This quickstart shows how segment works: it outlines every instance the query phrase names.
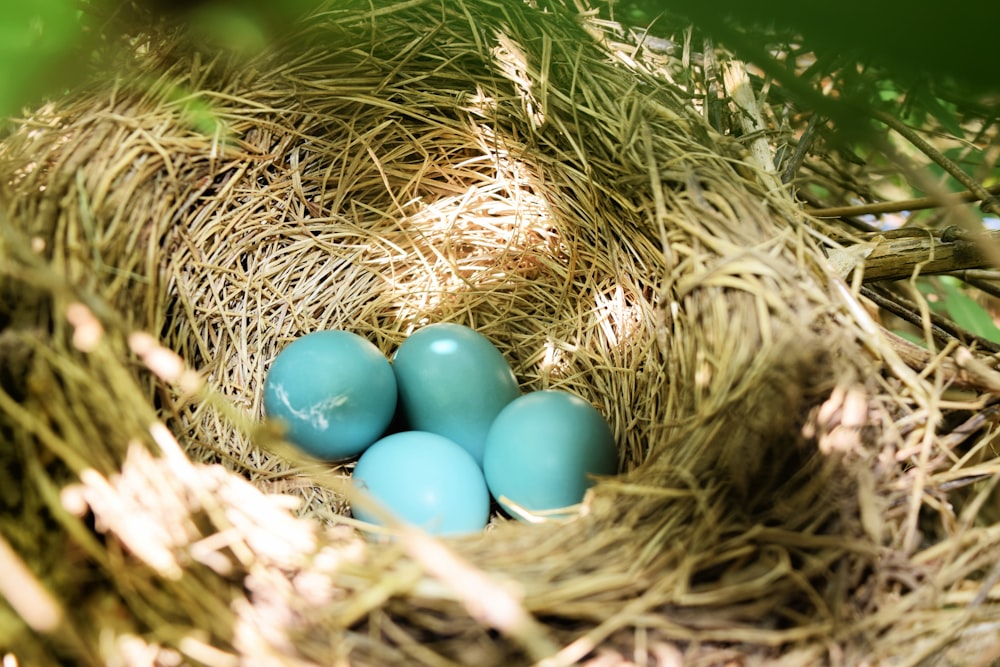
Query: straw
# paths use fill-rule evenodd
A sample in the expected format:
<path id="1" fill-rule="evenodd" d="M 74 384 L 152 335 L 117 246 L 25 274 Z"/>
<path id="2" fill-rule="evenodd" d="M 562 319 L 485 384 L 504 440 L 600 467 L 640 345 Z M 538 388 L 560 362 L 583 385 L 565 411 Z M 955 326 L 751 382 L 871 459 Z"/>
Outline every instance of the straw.
<path id="1" fill-rule="evenodd" d="M 4 539 L 57 601 L 84 649 L 64 646 L 56 635 L 20 634 L 12 655 L 140 665 L 139 654 L 175 664 L 566 664 L 595 659 L 617 664 L 764 662 L 792 665 L 948 661 L 994 652 L 1000 601 L 993 565 L 999 552 L 994 419 L 969 422 L 991 399 L 974 375 L 964 378 L 968 401 L 943 398 L 956 367 L 989 370 L 991 359 L 961 356 L 915 370 L 824 257 L 830 224 L 809 219 L 736 142 L 704 124 L 689 62 L 626 47 L 612 25 L 559 3 L 480 2 L 333 3 L 255 57 L 203 54 L 182 35 L 154 35 L 130 54 L 127 69 L 35 112 L 0 145 L 5 220 L 0 238 L 0 356 L 18 369 L 0 382 L 0 429 Z M 572 521 L 516 522 L 497 514 L 484 534 L 445 542 L 392 525 L 381 540 L 350 518 L 350 464 L 321 464 L 295 452 L 261 416 L 261 382 L 278 351 L 301 334 L 325 328 L 349 328 L 390 354 L 417 327 L 442 320 L 471 325 L 499 346 L 526 390 L 554 387 L 576 392 L 606 415 L 618 442 L 620 475 L 598 481 Z"/>

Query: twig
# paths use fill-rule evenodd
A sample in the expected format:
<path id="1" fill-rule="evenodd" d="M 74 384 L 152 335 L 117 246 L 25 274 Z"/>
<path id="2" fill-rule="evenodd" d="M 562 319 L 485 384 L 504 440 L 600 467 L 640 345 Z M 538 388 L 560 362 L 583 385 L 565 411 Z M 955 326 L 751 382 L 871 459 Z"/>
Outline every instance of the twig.
<path id="1" fill-rule="evenodd" d="M 817 113 L 813 113 L 810 118 L 799 140 L 795 151 L 782 172 L 781 177 L 781 182 L 786 185 L 792 180 L 804 161 L 816 135 L 816 129 L 822 116 Z"/>
<path id="2" fill-rule="evenodd" d="M 1000 298 L 1000 285 L 996 284 L 998 277 L 984 278 L 975 274 L 997 273 L 995 272 L 976 270 L 969 270 L 959 271 L 952 274 L 970 286 L 996 298 Z"/>
<path id="3" fill-rule="evenodd" d="M 849 263 L 863 262 L 865 283 L 888 280 L 908 279 L 916 271 L 923 275 L 950 273 L 971 269 L 978 269 L 989 266 L 991 260 L 984 252 L 984 245 L 1000 241 L 1000 232 L 990 232 L 975 240 L 962 238 L 947 240 L 934 236 L 931 231 L 912 228 L 913 235 L 878 235 L 867 241 L 843 250 L 830 250 L 831 261 L 839 255 L 850 259 Z"/>
<path id="4" fill-rule="evenodd" d="M 925 197 L 896 201 L 882 202 L 860 205 L 833 207 L 817 209 L 806 209 L 807 214 L 820 218 L 831 218 L 850 217 L 864 215 L 873 215 L 930 209 L 942 206 L 978 201 L 983 198 L 977 193 L 969 190 L 953 194 L 948 201 L 943 201 L 938 197 Z M 1000 184 L 984 189 L 991 196 L 1000 196 Z"/>
<path id="5" fill-rule="evenodd" d="M 878 287 L 862 286 L 861 291 L 862 295 L 871 300 L 878 306 L 917 327 L 921 327 L 922 323 L 916 305 L 903 297 Z M 980 348 L 994 353 L 1000 351 L 1000 345 L 974 335 L 959 327 L 950 321 L 931 312 L 931 332 L 934 339 L 943 345 L 954 338 L 967 345 L 973 342 Z"/>
<path id="6" fill-rule="evenodd" d="M 722 104 L 719 98 L 717 74 L 717 65 L 714 46 L 711 38 L 706 38 L 703 43 L 704 58 L 703 63 L 703 74 L 705 82 L 706 103 L 705 109 L 706 121 L 717 131 L 722 132 L 721 108 Z"/>
<path id="7" fill-rule="evenodd" d="M 732 58 L 723 66 L 723 75 L 726 91 L 739 113 L 739 120 L 742 128 L 749 141 L 749 148 L 755 164 L 759 168 L 758 181 L 769 191 L 781 190 L 782 184 L 777 175 L 769 144 L 764 134 L 766 127 L 761 116 L 759 105 L 755 96 L 749 76 L 743 63 Z"/>
<path id="8" fill-rule="evenodd" d="M 1000 204 L 995 199 L 995 194 L 971 177 L 957 165 L 929 143 L 918 133 L 904 123 L 899 119 L 878 110 L 872 110 L 873 116 L 901 135 L 959 182 L 970 192 L 974 194 L 975 199 L 983 201 L 982 208 L 984 212 L 991 212 L 1000 215 Z"/>

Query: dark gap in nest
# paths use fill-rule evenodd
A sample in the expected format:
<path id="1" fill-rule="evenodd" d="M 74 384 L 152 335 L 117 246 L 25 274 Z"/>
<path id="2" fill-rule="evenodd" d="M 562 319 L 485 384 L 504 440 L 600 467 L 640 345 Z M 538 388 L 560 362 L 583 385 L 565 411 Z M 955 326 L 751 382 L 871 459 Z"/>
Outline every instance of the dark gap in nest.
<path id="1" fill-rule="evenodd" d="M 416 611 L 402 601 L 390 600 L 383 611 L 375 618 L 358 625 L 356 631 L 370 635 L 373 629 L 385 644 L 400 644 L 400 636 L 405 634 L 406 642 L 401 648 L 405 653 L 410 653 L 405 644 L 419 647 L 420 652 L 430 651 L 461 664 L 496 663 L 498 648 L 511 659 L 526 659 L 509 639 L 502 634 L 478 624 L 457 624 L 453 611 L 422 608 Z M 408 622 L 405 627 L 394 620 L 407 617 Z M 456 646 L 462 646 L 461 650 L 456 650 Z M 397 601 L 401 606 L 397 610 Z"/>
<path id="2" fill-rule="evenodd" d="M 49 315 L 52 308 L 52 299 L 47 291 L 14 278 L 0 279 L 0 362 L 0 387 L 20 403 L 27 395 L 27 382 L 34 358 L 34 352 L 25 339 L 38 340 L 39 336 L 46 337 L 52 333 L 52 321 Z"/>

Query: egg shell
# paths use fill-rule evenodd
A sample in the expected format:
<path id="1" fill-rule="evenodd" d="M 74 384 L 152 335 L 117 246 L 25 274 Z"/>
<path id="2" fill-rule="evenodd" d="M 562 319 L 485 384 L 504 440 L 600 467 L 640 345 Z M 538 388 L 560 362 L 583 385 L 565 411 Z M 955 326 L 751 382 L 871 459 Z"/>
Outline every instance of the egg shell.
<path id="1" fill-rule="evenodd" d="M 504 496 L 525 509 L 534 512 L 558 509 L 579 503 L 592 482 L 588 475 L 611 475 L 617 471 L 617 455 L 613 434 L 606 420 L 592 405 L 576 395 L 560 390 L 543 390 L 526 394 L 514 400 L 499 413 L 489 429 L 484 448 L 484 472 L 491 494 L 497 499 Z M 514 516 L 519 516 L 502 502 L 501 506 Z"/>
<path id="2" fill-rule="evenodd" d="M 376 442 L 360 456 L 353 473 L 353 483 L 364 489 L 400 520 L 420 527 L 435 535 L 454 535 L 481 530 L 489 520 L 490 496 L 480 467 L 470 454 L 457 444 L 442 436 L 426 432 L 408 431 L 387 436 Z M 357 504 L 352 510 L 354 516 L 362 521 L 379 524 L 379 519 Z"/>
<path id="3" fill-rule="evenodd" d="M 426 326 L 414 332 L 398 348 L 393 358 L 393 369 L 396 375 L 400 402 L 407 421 L 413 429 L 439 434 L 461 445 L 481 465 L 486 434 L 495 416 L 520 393 L 514 373 L 501 353 L 485 336 L 468 327 L 453 323 L 439 323 Z"/>
<path id="4" fill-rule="evenodd" d="M 375 345 L 359 335 L 343 330 L 326 330 L 308 334 L 293 341 L 278 354 L 268 371 L 264 387 L 264 409 L 267 416 L 283 423 L 286 427 L 285 437 L 306 452 L 319 458 L 333 460 L 355 457 L 381 436 L 393 417 L 397 401 L 395 376 L 388 360 Z"/>

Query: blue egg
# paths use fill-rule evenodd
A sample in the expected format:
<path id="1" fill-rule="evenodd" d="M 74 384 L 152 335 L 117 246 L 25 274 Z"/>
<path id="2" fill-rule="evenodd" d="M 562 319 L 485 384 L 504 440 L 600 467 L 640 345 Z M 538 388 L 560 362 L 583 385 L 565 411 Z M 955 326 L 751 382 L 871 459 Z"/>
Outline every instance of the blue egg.
<path id="1" fill-rule="evenodd" d="M 498 501 L 502 495 L 530 512 L 553 510 L 580 503 L 592 482 L 589 475 L 611 475 L 617 471 L 617 453 L 612 431 L 603 416 L 589 403 L 577 396 L 561 390 L 546 390 L 528 393 L 514 400 L 503 409 L 490 426 L 485 442 L 483 468 L 490 492 Z M 516 516 L 504 502 L 500 505 Z"/>
<path id="2" fill-rule="evenodd" d="M 500 351 L 483 335 L 466 326 L 452 323 L 439 323 L 426 326 L 413 333 L 400 345 L 393 358 L 393 366 L 399 390 L 399 400 L 407 421 L 414 430 L 436 433 L 452 440 L 463 447 L 481 465 L 486 434 L 490 424 L 501 409 L 520 394 L 516 378 Z"/>
<path id="3" fill-rule="evenodd" d="M 361 455 L 353 473 L 353 483 L 366 490 L 399 520 L 420 527 L 436 535 L 452 535 L 477 531 L 484 527 L 489 517 L 490 495 L 478 463 L 462 447 L 442 436 L 426 432 L 408 431 L 384 437 L 375 443 Z M 363 521 L 376 524 L 381 522 L 360 505 L 352 508 L 353 516 Z"/>
<path id="4" fill-rule="evenodd" d="M 285 423 L 285 437 L 306 452 L 321 459 L 334 460 L 356 456 L 378 439 L 392 420 L 397 401 L 395 376 L 387 358 L 368 339 L 341 329 L 310 333 L 292 342 L 279 353 L 270 367 L 264 386 L 264 409 L 267 416 Z"/>

